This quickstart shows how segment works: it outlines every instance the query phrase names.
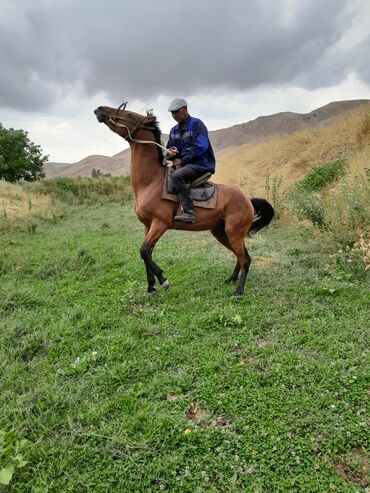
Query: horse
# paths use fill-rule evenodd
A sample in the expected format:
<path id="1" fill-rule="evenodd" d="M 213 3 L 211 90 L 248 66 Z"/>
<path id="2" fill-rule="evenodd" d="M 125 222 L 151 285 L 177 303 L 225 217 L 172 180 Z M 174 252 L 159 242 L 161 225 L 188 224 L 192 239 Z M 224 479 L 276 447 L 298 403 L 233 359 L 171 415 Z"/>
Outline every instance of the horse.
<path id="1" fill-rule="evenodd" d="M 244 240 L 247 234 L 250 236 L 268 225 L 274 216 L 274 209 L 266 199 L 248 198 L 238 187 L 217 184 L 217 201 L 214 209 L 195 207 L 196 223 L 183 223 L 173 221 L 179 204 L 161 197 L 164 186 L 166 166 L 163 166 L 163 151 L 167 150 L 161 143 L 161 133 L 157 119 L 152 113 L 148 112 L 146 116 L 126 110 L 126 102 L 117 108 L 101 106 L 94 110 L 98 121 L 123 138 L 129 143 L 131 150 L 131 182 L 135 200 L 135 214 L 144 227 L 144 240 L 140 248 L 140 254 L 145 266 L 149 293 L 155 292 L 155 277 L 164 290 L 168 289 L 170 281 L 163 275 L 163 271 L 154 261 L 152 256 L 155 245 L 167 230 L 203 231 L 208 229 L 219 242 L 236 256 L 236 265 L 231 275 L 224 283 L 238 283 L 233 295 L 238 296 L 244 293 L 246 279 L 251 263 L 251 258 L 245 246 Z"/>

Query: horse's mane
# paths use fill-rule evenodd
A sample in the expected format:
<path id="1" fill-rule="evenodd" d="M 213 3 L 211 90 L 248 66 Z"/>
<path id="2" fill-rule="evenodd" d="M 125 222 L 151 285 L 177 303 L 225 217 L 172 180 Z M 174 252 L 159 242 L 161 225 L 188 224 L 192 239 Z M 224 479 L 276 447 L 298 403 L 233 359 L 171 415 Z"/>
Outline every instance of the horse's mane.
<path id="1" fill-rule="evenodd" d="M 152 122 L 152 123 L 154 136 L 155 138 L 155 142 L 159 144 L 163 144 L 161 142 L 161 132 L 157 118 Z M 163 152 L 161 148 L 157 146 L 156 145 L 157 149 L 159 160 L 162 164 L 163 158 Z"/>

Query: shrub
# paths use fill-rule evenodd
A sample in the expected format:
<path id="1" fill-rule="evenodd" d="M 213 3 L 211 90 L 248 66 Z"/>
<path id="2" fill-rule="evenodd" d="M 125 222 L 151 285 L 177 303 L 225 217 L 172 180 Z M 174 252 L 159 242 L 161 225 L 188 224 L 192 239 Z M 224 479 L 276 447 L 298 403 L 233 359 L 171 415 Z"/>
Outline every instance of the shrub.
<path id="1" fill-rule="evenodd" d="M 278 219 L 280 217 L 282 208 L 282 191 L 281 187 L 282 183 L 282 176 L 277 176 L 271 177 L 268 175 L 265 181 L 265 191 L 267 198 L 272 204 L 275 211 L 275 219 Z"/>
<path id="2" fill-rule="evenodd" d="M 358 176 L 350 183 L 344 179 L 340 182 L 339 186 L 329 192 L 325 198 L 325 214 L 327 227 L 338 242 L 345 245 L 352 245 L 356 239 L 358 231 L 365 231 L 369 229 L 370 221 L 370 183 L 362 177 Z"/>
<path id="3" fill-rule="evenodd" d="M 344 171 L 344 167 L 346 162 L 345 159 L 339 159 L 313 168 L 303 179 L 296 184 L 297 189 L 306 191 L 311 192 L 316 192 L 321 190 L 328 184 L 334 181 Z"/>
<path id="4" fill-rule="evenodd" d="M 311 221 L 315 225 L 319 227 L 325 227 L 325 213 L 323 200 L 320 195 L 301 190 L 293 189 L 289 195 L 287 206 L 288 211 L 294 214 L 298 219 Z"/>

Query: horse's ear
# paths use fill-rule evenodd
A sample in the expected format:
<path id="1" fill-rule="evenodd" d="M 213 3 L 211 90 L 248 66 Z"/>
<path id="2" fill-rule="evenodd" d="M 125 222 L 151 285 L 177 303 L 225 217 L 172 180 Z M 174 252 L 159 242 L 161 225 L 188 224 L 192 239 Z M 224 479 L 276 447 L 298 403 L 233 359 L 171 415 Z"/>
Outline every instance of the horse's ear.
<path id="1" fill-rule="evenodd" d="M 150 124 L 156 121 L 156 116 L 152 115 L 147 115 L 146 122 L 150 123 Z"/>

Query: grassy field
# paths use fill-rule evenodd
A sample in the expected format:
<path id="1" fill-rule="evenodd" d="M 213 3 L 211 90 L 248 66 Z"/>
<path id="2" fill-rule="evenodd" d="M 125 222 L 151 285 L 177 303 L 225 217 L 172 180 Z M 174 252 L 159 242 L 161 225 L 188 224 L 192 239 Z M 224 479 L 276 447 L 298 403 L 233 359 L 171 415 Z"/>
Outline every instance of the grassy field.
<path id="1" fill-rule="evenodd" d="M 231 298 L 232 287 L 222 284 L 233 268 L 234 258 L 207 233 L 168 232 L 155 249 L 155 258 L 171 282 L 169 291 L 146 296 L 146 273 L 139 254 L 143 230 L 132 213 L 132 205 L 110 204 L 69 208 L 63 219 L 52 222 L 37 220 L 33 228 L 4 229 L 0 237 L 0 411 L 0 465 L 15 473 L 3 491 L 40 493 L 85 492 L 298 492 L 364 492 L 368 483 L 366 378 L 369 372 L 367 355 L 370 305 L 368 273 L 357 268 L 355 259 L 335 254 L 324 233 L 305 223 L 280 221 L 248 242 L 253 262 L 244 297 Z"/>

